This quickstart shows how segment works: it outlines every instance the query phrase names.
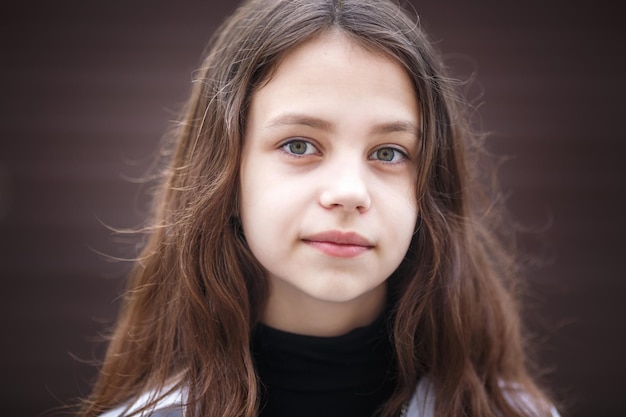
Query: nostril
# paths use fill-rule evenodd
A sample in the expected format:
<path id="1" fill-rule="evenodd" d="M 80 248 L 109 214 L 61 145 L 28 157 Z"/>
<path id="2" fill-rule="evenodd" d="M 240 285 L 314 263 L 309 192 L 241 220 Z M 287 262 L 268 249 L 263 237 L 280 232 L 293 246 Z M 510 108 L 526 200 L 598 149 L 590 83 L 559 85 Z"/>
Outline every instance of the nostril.
<path id="1" fill-rule="evenodd" d="M 363 211 L 369 209 L 371 201 L 367 188 L 363 185 L 359 186 L 341 186 L 338 184 L 325 190 L 320 195 L 319 201 L 321 205 L 328 209 L 335 209 L 339 208 L 348 211 Z"/>

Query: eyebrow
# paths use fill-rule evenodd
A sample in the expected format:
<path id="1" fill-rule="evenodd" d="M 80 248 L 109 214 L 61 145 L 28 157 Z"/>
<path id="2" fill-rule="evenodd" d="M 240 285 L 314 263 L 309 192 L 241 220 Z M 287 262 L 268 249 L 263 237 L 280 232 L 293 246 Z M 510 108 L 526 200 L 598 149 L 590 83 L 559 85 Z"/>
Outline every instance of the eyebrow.
<path id="1" fill-rule="evenodd" d="M 275 128 L 287 125 L 305 126 L 320 130 L 327 132 L 331 131 L 333 127 L 332 123 L 323 119 L 302 114 L 292 113 L 289 113 L 278 116 L 266 124 L 267 128 Z M 420 131 L 416 125 L 412 121 L 399 120 L 397 121 L 387 122 L 375 125 L 372 130 L 372 134 L 381 135 L 399 132 L 402 133 L 407 133 L 417 138 L 420 138 Z"/>
<path id="2" fill-rule="evenodd" d="M 278 116 L 271 120 L 266 126 L 272 128 L 288 125 L 294 125 L 305 126 L 320 130 L 327 131 L 327 132 L 332 130 L 332 124 L 329 122 L 322 119 L 301 114 L 289 113 Z"/>
<path id="3" fill-rule="evenodd" d="M 380 135 L 399 132 L 402 133 L 408 133 L 417 138 L 421 137 L 420 136 L 420 132 L 416 125 L 409 121 L 396 121 L 388 123 L 383 123 L 375 126 L 372 133 Z"/>

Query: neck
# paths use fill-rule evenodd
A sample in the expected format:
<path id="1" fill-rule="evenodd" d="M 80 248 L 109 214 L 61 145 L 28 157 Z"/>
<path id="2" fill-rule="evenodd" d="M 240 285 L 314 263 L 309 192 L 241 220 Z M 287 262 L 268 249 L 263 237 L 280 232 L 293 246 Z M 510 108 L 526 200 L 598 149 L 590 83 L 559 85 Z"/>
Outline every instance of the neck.
<path id="1" fill-rule="evenodd" d="M 267 303 L 262 317 L 261 322 L 270 327 L 287 332 L 304 335 L 327 337 L 338 336 L 345 334 L 356 328 L 369 325 L 380 316 L 385 307 L 387 291 L 386 284 L 384 283 L 369 292 L 349 301 L 329 301 L 312 298 L 287 285 L 283 288 L 271 288 Z"/>

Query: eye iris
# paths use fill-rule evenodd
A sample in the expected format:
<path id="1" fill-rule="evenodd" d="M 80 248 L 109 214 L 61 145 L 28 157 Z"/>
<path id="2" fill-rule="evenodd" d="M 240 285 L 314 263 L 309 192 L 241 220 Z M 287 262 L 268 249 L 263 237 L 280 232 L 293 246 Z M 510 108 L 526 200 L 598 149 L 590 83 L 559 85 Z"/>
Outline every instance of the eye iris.
<path id="1" fill-rule="evenodd" d="M 394 150 L 393 150 L 389 148 L 381 148 L 383 149 L 379 149 L 376 153 L 376 155 L 379 160 L 386 161 L 392 161 L 394 157 Z"/>
<path id="2" fill-rule="evenodd" d="M 300 155 L 305 153 L 307 149 L 307 145 L 306 142 L 302 141 L 293 141 L 289 143 L 289 151 L 295 154 L 300 154 Z"/>

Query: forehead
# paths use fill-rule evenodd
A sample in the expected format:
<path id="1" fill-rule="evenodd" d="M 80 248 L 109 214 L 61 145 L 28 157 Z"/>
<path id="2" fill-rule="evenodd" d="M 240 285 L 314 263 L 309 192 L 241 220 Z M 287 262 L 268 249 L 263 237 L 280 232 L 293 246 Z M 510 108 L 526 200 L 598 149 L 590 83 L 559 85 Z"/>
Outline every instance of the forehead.
<path id="1" fill-rule="evenodd" d="M 320 35 L 299 45 L 285 53 L 277 64 L 268 80 L 252 94 L 252 110 L 262 108 L 266 114 L 272 106 L 278 111 L 285 107 L 299 107 L 303 112 L 326 113 L 339 102 L 353 110 L 368 113 L 384 118 L 399 118 L 417 122 L 419 107 L 412 80 L 401 63 L 385 54 L 365 47 L 341 32 L 331 31 Z M 340 116 L 343 111 L 329 116 Z"/>
<path id="2" fill-rule="evenodd" d="M 274 66 L 271 74 L 265 82 L 271 82 L 273 78 L 280 74 L 284 77 L 287 73 L 295 71 L 303 71 L 323 64 L 327 65 L 331 64 L 342 65 L 346 57 L 354 66 L 353 71 L 356 76 L 361 72 L 375 72 L 377 67 L 394 67 L 397 72 L 412 85 L 412 81 L 401 62 L 384 51 L 355 38 L 338 30 L 329 30 L 316 35 L 284 52 Z M 360 69 L 356 66 L 366 64 Z"/>

